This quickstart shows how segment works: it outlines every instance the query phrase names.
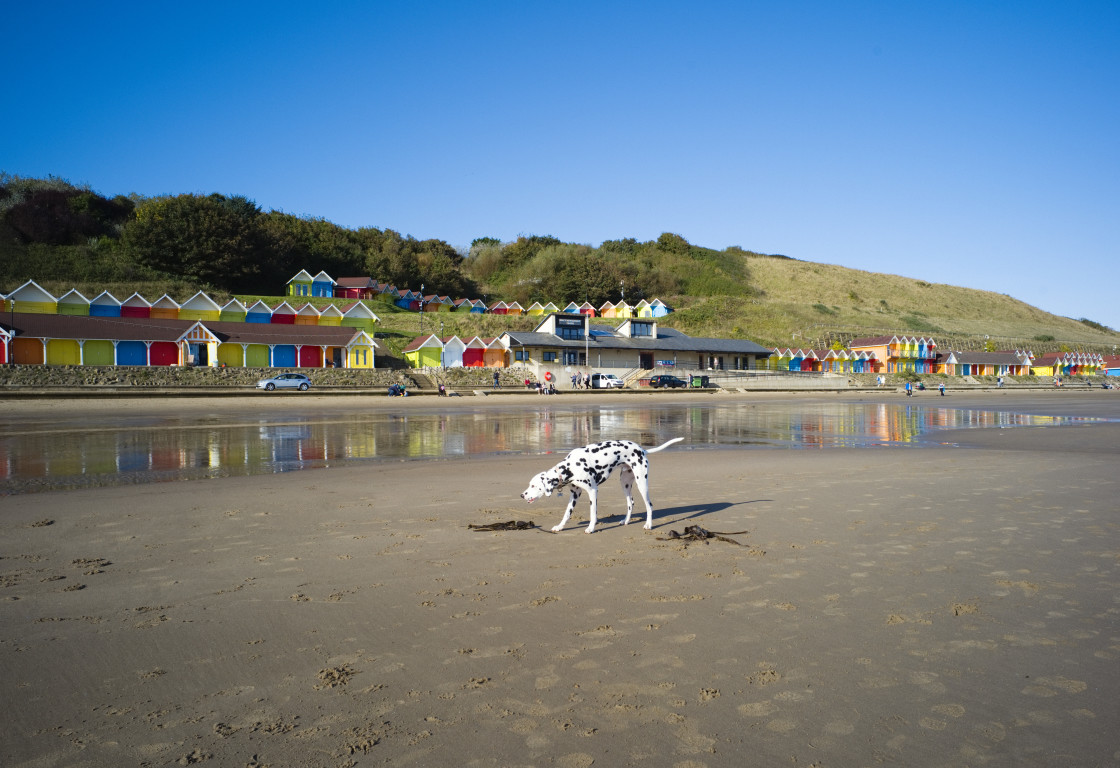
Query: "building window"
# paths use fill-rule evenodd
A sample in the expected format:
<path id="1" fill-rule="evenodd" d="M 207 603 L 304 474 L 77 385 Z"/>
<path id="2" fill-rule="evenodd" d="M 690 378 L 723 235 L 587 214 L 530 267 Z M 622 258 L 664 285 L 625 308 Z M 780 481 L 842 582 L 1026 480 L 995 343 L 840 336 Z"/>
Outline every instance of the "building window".
<path id="1" fill-rule="evenodd" d="M 631 322 L 631 337 L 647 337 L 652 336 L 653 323 L 647 323 Z"/>
<path id="2" fill-rule="evenodd" d="M 582 340 L 584 337 L 584 320 L 583 316 L 578 316 L 574 317 L 558 317 L 555 319 L 556 327 L 556 335 L 565 340 Z"/>
<path id="3" fill-rule="evenodd" d="M 552 363 L 556 362 L 557 358 L 557 353 L 554 351 L 544 351 L 543 354 L 543 362 L 548 363 Z"/>
<path id="4" fill-rule="evenodd" d="M 522 361 L 520 362 L 528 361 L 530 357 L 528 350 L 523 349 L 515 350 L 514 357 L 515 361 Z"/>

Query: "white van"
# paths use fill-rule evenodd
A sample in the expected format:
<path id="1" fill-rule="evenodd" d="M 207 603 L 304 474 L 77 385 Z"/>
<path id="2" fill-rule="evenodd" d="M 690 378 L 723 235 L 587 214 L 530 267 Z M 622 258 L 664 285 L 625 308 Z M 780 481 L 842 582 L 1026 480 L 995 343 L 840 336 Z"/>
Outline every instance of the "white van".
<path id="1" fill-rule="evenodd" d="M 591 388 L 621 388 L 625 385 L 623 381 L 613 374 L 607 373 L 593 373 L 591 376 Z"/>

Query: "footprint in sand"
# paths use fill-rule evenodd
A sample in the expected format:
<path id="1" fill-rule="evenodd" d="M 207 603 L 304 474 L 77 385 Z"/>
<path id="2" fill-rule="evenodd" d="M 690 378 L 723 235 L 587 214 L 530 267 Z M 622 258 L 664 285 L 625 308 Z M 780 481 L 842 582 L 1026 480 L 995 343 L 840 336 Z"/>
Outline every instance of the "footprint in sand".
<path id="1" fill-rule="evenodd" d="M 1042 697 L 1050 697 L 1062 694 L 1074 694 L 1084 692 L 1088 686 L 1084 681 L 1073 680 L 1060 676 L 1054 677 L 1044 677 L 1033 680 L 1032 684 L 1028 685 L 1022 689 L 1021 694 Z"/>

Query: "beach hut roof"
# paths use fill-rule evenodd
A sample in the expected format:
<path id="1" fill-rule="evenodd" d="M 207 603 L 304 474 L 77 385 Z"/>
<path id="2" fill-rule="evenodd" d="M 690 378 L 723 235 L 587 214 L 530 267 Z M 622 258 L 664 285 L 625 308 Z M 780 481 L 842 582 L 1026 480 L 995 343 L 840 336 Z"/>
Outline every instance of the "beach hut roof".
<path id="1" fill-rule="evenodd" d="M 438 347 L 442 348 L 443 344 L 435 334 L 427 334 L 429 335 L 415 337 L 409 344 L 404 347 L 403 352 L 407 352 L 426 347 Z"/>
<path id="2" fill-rule="evenodd" d="M 371 277 L 343 277 L 335 281 L 335 285 L 345 288 L 368 288 L 375 289 L 379 286 Z"/>
<path id="3" fill-rule="evenodd" d="M 151 307 L 151 304 L 142 296 L 138 293 L 133 293 L 132 295 L 122 302 L 122 306 L 133 306 L 131 307 L 140 306 Z"/>
<path id="4" fill-rule="evenodd" d="M 89 299 L 88 299 L 76 289 L 72 289 L 58 299 L 58 303 L 77 304 L 90 304 Z"/>
<path id="5" fill-rule="evenodd" d="M 117 299 L 108 291 L 103 291 L 89 303 L 99 305 L 120 306 L 121 304 L 120 300 Z"/>
<path id="6" fill-rule="evenodd" d="M 6 296 L 7 298 L 19 302 L 49 303 L 58 301 L 55 297 L 32 280 L 29 280 Z"/>
<path id="7" fill-rule="evenodd" d="M 344 317 L 362 317 L 376 322 L 380 321 L 379 317 L 363 302 L 357 301 L 343 307 L 342 312 Z"/>
<path id="8" fill-rule="evenodd" d="M 208 310 L 213 311 L 221 309 L 217 303 L 207 295 L 200 291 L 185 301 L 180 307 L 184 309 L 199 310 Z"/>

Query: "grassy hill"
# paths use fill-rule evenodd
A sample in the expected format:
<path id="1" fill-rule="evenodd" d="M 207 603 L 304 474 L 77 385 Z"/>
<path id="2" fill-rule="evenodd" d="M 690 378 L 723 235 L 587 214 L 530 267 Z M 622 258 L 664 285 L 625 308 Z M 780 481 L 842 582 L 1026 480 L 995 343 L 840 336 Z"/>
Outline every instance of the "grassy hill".
<path id="1" fill-rule="evenodd" d="M 743 254 L 750 295 L 697 297 L 682 295 L 660 297 L 676 310 L 658 322 L 696 336 L 746 338 L 764 345 L 824 348 L 859 336 L 894 334 L 933 336 L 942 348 L 983 350 L 986 342 L 996 349 L 1028 348 L 1039 354 L 1064 348 L 1111 353 L 1114 345 L 1120 346 L 1120 333 L 1103 330 L 1073 319 L 1056 316 L 1002 294 L 784 258 Z M 537 318 L 449 313 L 424 314 L 422 332 L 465 337 L 498 335 L 507 329 L 526 330 L 536 325 Z M 393 355 L 422 330 L 419 314 L 402 310 L 383 300 L 376 300 L 372 307 L 382 320 L 378 334 Z M 247 305 L 262 297 L 240 295 Z M 314 299 L 321 304 L 340 300 Z"/>
<path id="2" fill-rule="evenodd" d="M 755 295 L 747 298 L 716 297 L 698 298 L 681 296 L 665 299 L 678 310 L 671 317 L 671 324 L 690 334 L 746 337 L 768 346 L 825 346 L 859 336 L 900 333 L 934 337 L 943 348 L 981 349 L 986 339 L 1000 349 L 1028 347 L 1036 352 L 1056 350 L 1063 346 L 1105 352 L 1120 344 L 1120 333 L 1051 314 L 1006 295 L 823 264 L 751 254 L 744 257 Z"/>

